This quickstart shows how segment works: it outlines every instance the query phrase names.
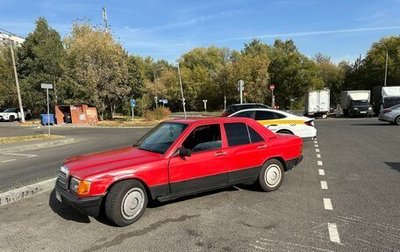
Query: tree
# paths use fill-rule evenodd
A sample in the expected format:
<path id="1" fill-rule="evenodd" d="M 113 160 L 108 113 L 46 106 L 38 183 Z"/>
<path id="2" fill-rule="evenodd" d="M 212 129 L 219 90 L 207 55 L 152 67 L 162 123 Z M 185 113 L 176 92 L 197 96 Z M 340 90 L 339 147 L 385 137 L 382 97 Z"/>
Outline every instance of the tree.
<path id="1" fill-rule="evenodd" d="M 17 51 L 18 72 L 21 79 L 21 94 L 25 105 L 35 110 L 35 112 L 39 112 L 40 108 L 44 109 L 46 104 L 46 96 L 40 86 L 41 83 L 53 83 L 55 86 L 55 93 L 57 90 L 57 85 L 59 80 L 62 75 L 62 69 L 61 64 L 64 50 L 59 33 L 55 30 L 50 28 L 45 18 L 39 18 L 36 22 L 36 27 L 34 31 L 30 33 L 22 45 Z"/>
<path id="2" fill-rule="evenodd" d="M 5 46 L 0 46 L 0 102 L 0 107 L 16 106 L 18 103 L 16 88 L 15 83 L 14 74 L 12 66 L 11 53 L 9 48 Z"/>
<path id="3" fill-rule="evenodd" d="M 71 35 L 65 38 L 64 42 L 66 50 L 66 54 L 64 63 L 65 73 L 62 85 L 62 100 L 67 103 L 85 103 L 96 106 L 102 119 L 106 117 L 111 118 L 116 108 L 123 105 L 132 91 L 132 85 L 128 84 L 129 79 L 128 70 L 128 56 L 121 46 L 121 45 L 115 42 L 110 34 L 99 29 L 95 29 L 86 24 L 74 24 Z"/>

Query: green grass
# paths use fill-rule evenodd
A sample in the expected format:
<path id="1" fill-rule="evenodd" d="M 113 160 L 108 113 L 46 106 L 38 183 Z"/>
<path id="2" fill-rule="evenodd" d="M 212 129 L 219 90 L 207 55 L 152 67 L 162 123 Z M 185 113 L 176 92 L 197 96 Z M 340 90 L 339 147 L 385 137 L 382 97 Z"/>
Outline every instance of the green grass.
<path id="1" fill-rule="evenodd" d="M 48 136 L 48 135 L 41 134 L 39 135 L 32 135 L 20 136 L 4 137 L 0 137 L 0 144 L 5 144 L 12 143 L 29 141 L 38 140 L 46 140 L 63 138 L 63 136 L 56 135 L 52 135 Z"/>

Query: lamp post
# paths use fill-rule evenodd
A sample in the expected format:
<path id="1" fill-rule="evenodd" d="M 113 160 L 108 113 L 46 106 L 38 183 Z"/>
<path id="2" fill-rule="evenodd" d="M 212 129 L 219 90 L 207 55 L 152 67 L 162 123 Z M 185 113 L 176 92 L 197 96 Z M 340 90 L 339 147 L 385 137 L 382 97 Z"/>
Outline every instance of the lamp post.
<path id="1" fill-rule="evenodd" d="M 180 89 L 181 93 L 182 103 L 184 114 L 184 118 L 187 118 L 185 104 L 185 100 L 183 92 L 182 80 L 181 75 L 180 68 L 179 63 L 180 65 L 179 60 L 177 65 L 178 67 L 179 82 L 180 84 Z"/>
<path id="2" fill-rule="evenodd" d="M 157 78 L 156 73 L 157 71 L 165 69 L 163 68 L 165 67 L 160 67 L 160 68 L 153 70 L 153 76 L 154 84 L 156 84 L 156 76 Z M 158 99 L 157 94 L 155 94 L 155 98 L 156 108 L 158 108 Z"/>

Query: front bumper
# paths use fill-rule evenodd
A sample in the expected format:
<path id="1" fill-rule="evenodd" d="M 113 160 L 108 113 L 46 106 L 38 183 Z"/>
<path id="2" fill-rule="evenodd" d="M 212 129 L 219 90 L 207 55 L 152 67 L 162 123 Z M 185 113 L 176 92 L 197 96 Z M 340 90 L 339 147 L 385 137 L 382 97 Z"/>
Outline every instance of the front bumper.
<path id="1" fill-rule="evenodd" d="M 61 203 L 65 203 L 86 214 L 90 216 L 96 217 L 99 215 L 103 196 L 97 196 L 79 197 L 74 193 L 63 189 L 59 186 L 57 182 L 56 183 L 55 190 L 57 199 L 59 200 L 58 197 L 61 197 Z"/>
<path id="2" fill-rule="evenodd" d="M 359 110 L 352 110 L 353 117 L 354 116 L 371 116 L 373 115 L 373 111 L 371 110 L 367 110 L 363 111 Z"/>
<path id="3" fill-rule="evenodd" d="M 303 155 L 299 156 L 299 157 L 294 159 L 288 160 L 285 162 L 286 166 L 286 170 L 288 171 L 292 169 L 300 163 L 303 159 Z"/>

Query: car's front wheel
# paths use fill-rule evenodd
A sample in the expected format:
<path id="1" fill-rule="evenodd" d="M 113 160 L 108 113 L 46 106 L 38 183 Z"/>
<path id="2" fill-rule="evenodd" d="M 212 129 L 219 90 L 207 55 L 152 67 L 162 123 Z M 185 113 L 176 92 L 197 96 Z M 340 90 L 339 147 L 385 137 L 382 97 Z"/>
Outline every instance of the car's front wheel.
<path id="1" fill-rule="evenodd" d="M 9 122 L 11 122 L 15 121 L 15 116 L 14 115 L 10 115 L 9 118 Z"/>
<path id="2" fill-rule="evenodd" d="M 279 160 L 275 159 L 271 159 L 264 164 L 260 171 L 259 178 L 259 184 L 262 190 L 267 191 L 265 192 L 273 191 L 279 188 L 281 185 L 283 181 L 284 177 L 284 169 L 282 164 Z"/>
<path id="3" fill-rule="evenodd" d="M 398 125 L 400 125 L 400 116 L 397 116 L 395 119 L 395 123 Z"/>
<path id="4" fill-rule="evenodd" d="M 107 196 L 105 203 L 105 212 L 107 217 L 114 223 L 119 226 L 126 226 L 131 224 L 137 221 L 143 214 L 147 206 L 148 201 L 148 197 L 145 189 L 142 183 L 136 180 L 126 180 L 117 183 L 112 187 Z"/>

